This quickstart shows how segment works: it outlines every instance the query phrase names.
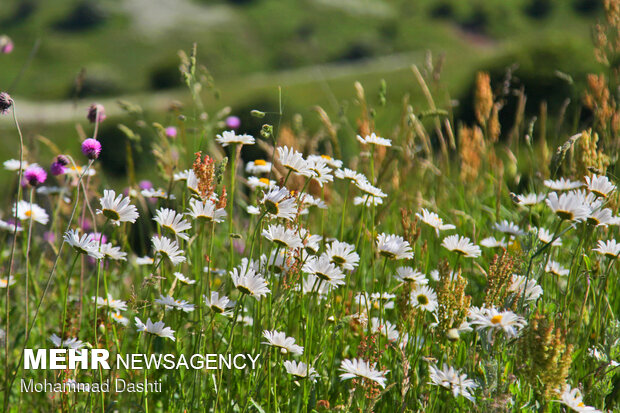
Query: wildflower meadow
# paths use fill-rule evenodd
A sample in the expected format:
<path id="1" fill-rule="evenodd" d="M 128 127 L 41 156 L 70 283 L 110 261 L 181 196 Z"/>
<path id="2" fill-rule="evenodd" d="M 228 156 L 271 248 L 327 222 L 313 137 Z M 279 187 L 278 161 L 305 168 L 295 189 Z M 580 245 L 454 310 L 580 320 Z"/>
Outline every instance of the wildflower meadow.
<path id="1" fill-rule="evenodd" d="M 593 57 L 602 71 L 587 75 L 579 99 L 538 108 L 536 117 L 525 113 L 529 91 L 514 87 L 511 71 L 498 83 L 483 71 L 476 74 L 472 119 L 457 119 L 449 92 L 439 86 L 441 67 L 436 59 L 410 68 L 410 81 L 423 93 L 423 104 L 414 104 L 386 81 L 377 88 L 357 82 L 351 85 L 353 122 L 330 108 L 314 107 L 316 123 L 310 127 L 301 116 L 287 117 L 280 88 L 278 105 L 238 114 L 225 107 L 205 111 L 204 98 L 218 84 L 200 63 L 200 43 L 180 54 L 179 73 L 192 104 L 172 104 L 161 120 L 148 116 L 139 105 L 122 100 L 117 103 L 129 121 L 116 125 L 127 139 L 119 143 L 102 140 L 103 126 L 115 121 L 100 102 L 85 106 L 65 152 L 50 140 L 28 140 L 20 119 L 21 101 L 7 92 L 0 92 L 0 116 L 12 124 L 2 138 L 9 146 L 2 160 L 12 182 L 0 205 L 0 391 L 3 411 L 194 412 L 576 412 L 620 411 L 620 254 L 618 168 L 620 141 L 620 7 L 618 1 L 606 0 L 605 18 L 596 26 Z M 121 157 L 127 173 L 118 178 L 101 167 L 101 156 Z M 395 93 L 402 103 L 398 113 L 387 113 L 386 95 Z M 136 176 L 136 163 L 152 158 L 148 179 Z M 260 131 L 250 134 L 241 118 L 260 121 Z M 0 46 L 11 50 L 14 45 L 0 36 Z M 505 104 L 516 95 L 517 105 Z"/>

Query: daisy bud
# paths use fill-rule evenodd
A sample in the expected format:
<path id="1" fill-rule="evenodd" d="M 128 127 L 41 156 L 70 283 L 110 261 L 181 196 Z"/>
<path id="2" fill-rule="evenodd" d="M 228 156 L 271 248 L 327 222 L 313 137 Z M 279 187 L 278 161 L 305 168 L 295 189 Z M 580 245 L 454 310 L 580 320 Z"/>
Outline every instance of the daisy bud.
<path id="1" fill-rule="evenodd" d="M 24 174 L 24 179 L 30 186 L 35 187 L 43 183 L 47 179 L 47 174 L 44 169 L 38 166 L 32 166 L 27 168 Z"/>
<path id="2" fill-rule="evenodd" d="M 458 329 L 453 328 L 449 330 L 448 330 L 446 334 L 447 338 L 451 341 L 455 341 L 459 340 L 460 336 L 458 330 Z"/>
<path id="3" fill-rule="evenodd" d="M 54 160 L 51 165 L 50 167 L 50 171 L 52 175 L 57 176 L 65 174 L 67 170 L 66 166 L 70 163 L 67 157 L 63 155 L 58 155 Z"/>
<path id="4" fill-rule="evenodd" d="M 82 153 L 92 160 L 97 159 L 102 149 L 101 143 L 98 140 L 91 138 L 85 140 L 82 144 Z"/>
<path id="5" fill-rule="evenodd" d="M 225 121 L 227 129 L 231 129 L 235 130 L 238 129 L 241 125 L 241 120 L 236 116 L 228 116 Z"/>
<path id="6" fill-rule="evenodd" d="M 8 93 L 4 92 L 0 92 L 0 114 L 7 114 L 10 108 L 13 104 L 13 100 Z"/>
<path id="7" fill-rule="evenodd" d="M 255 110 L 253 110 L 249 113 L 251 113 L 251 116 L 258 118 L 263 118 L 265 117 L 265 113 L 261 111 Z"/>
<path id="8" fill-rule="evenodd" d="M 91 104 L 88 109 L 87 119 L 92 123 L 96 123 L 97 122 L 99 123 L 106 119 L 105 110 L 102 104 Z"/>
<path id="9" fill-rule="evenodd" d="M 4 35 L 3 35 L 1 36 L 0 37 L 0 53 L 3 54 L 7 54 L 11 53 L 14 47 L 14 45 L 12 41 L 8 36 Z"/>

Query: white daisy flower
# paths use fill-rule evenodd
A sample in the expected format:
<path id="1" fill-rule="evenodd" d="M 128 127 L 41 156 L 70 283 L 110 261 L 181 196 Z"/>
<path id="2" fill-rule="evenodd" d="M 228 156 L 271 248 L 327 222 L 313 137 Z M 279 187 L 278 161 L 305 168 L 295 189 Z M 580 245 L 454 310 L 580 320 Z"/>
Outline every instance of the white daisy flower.
<path id="1" fill-rule="evenodd" d="M 367 205 L 376 206 L 381 205 L 383 204 L 383 200 L 381 198 L 377 197 L 373 197 L 369 195 L 364 195 L 362 196 L 358 196 L 354 197 L 353 201 L 354 205 L 361 205 L 365 206 Z"/>
<path id="2" fill-rule="evenodd" d="M 291 249 L 303 248 L 303 245 L 299 236 L 295 232 L 295 231 L 287 228 L 281 225 L 271 225 L 265 230 L 263 230 L 262 235 L 270 241 L 275 243 L 286 248 Z"/>
<path id="3" fill-rule="evenodd" d="M 517 225 L 507 220 L 502 221 L 494 224 L 493 228 L 501 232 L 506 233 L 512 236 L 520 236 L 526 233 Z"/>
<path id="4" fill-rule="evenodd" d="M 339 179 L 346 180 L 350 181 L 357 185 L 358 182 L 367 181 L 368 179 L 362 174 L 347 168 L 339 169 L 334 172 L 335 177 Z"/>
<path id="5" fill-rule="evenodd" d="M 174 274 L 173 274 L 178 281 L 184 284 L 188 285 L 192 285 L 196 283 L 196 280 L 191 279 L 184 276 L 182 273 L 178 272 L 174 272 Z"/>
<path id="6" fill-rule="evenodd" d="M 451 224 L 443 224 L 443 220 L 436 213 L 428 211 L 428 210 L 424 208 L 421 210 L 422 214 L 416 212 L 416 216 L 422 220 L 425 223 L 435 229 L 437 236 L 439 236 L 439 231 L 450 230 L 457 228 Z"/>
<path id="7" fill-rule="evenodd" d="M 461 374 L 460 371 L 444 364 L 442 370 L 433 365 L 429 366 L 429 373 L 431 381 L 429 384 L 443 387 L 451 391 L 455 398 L 461 395 L 472 402 L 476 401 L 472 393 L 479 385 L 472 379 L 468 379 L 466 374 Z"/>
<path id="8" fill-rule="evenodd" d="M 144 257 L 136 257 L 135 260 L 136 265 L 150 265 L 154 264 L 154 260 L 152 257 L 146 256 L 142 256 Z"/>
<path id="9" fill-rule="evenodd" d="M 543 201 L 547 197 L 543 194 L 539 193 L 528 193 L 530 194 L 521 195 L 523 194 L 516 195 L 516 199 L 517 199 L 519 205 L 528 206 L 532 206 L 539 203 Z"/>
<path id="10" fill-rule="evenodd" d="M 164 236 L 161 237 L 153 236 L 151 240 L 154 248 L 154 253 L 162 256 L 169 260 L 173 265 L 177 265 L 181 263 L 186 261 L 186 257 L 183 257 L 184 251 L 180 249 L 177 242 L 168 238 Z"/>
<path id="11" fill-rule="evenodd" d="M 235 286 L 241 293 L 249 295 L 257 299 L 257 300 L 271 292 L 265 279 L 261 275 L 256 273 L 253 269 L 241 267 L 241 272 L 235 267 L 231 272 L 231 277 Z"/>
<path id="12" fill-rule="evenodd" d="M 488 340 L 491 341 L 492 333 L 496 330 L 502 330 L 508 338 L 515 338 L 520 330 L 527 325 L 527 320 L 511 311 L 504 311 L 500 312 L 494 308 L 483 308 L 481 309 L 471 308 L 468 316 L 470 324 L 476 326 L 476 331 L 481 332 L 488 329 Z"/>
<path id="13" fill-rule="evenodd" d="M 415 286 L 428 284 L 428 280 L 425 275 L 416 269 L 408 266 L 404 266 L 396 268 L 396 273 L 395 278 L 400 282 L 410 282 Z"/>
<path id="14" fill-rule="evenodd" d="M 318 298 L 321 300 L 331 291 L 332 287 L 329 283 L 321 282 L 321 279 L 311 274 L 307 274 L 309 275 L 303 279 L 301 285 L 295 285 L 294 287 L 295 291 L 301 291 L 304 295 L 311 294 L 318 294 Z"/>
<path id="15" fill-rule="evenodd" d="M 17 216 L 19 220 L 24 221 L 29 221 L 31 218 L 33 222 L 36 222 L 45 225 L 49 222 L 49 217 L 45 210 L 36 204 L 25 201 L 19 201 L 17 204 Z M 12 209 L 13 213 L 14 217 L 16 212 L 15 204 Z"/>
<path id="16" fill-rule="evenodd" d="M 299 380 L 309 378 L 314 382 L 316 382 L 316 377 L 318 377 L 316 370 L 312 367 L 308 368 L 306 364 L 302 362 L 291 361 L 285 360 L 283 363 L 287 373 L 295 377 L 296 380 Z"/>
<path id="17" fill-rule="evenodd" d="M 20 168 L 20 160 L 16 159 L 9 159 L 3 163 L 5 170 L 12 171 L 18 171 Z M 23 170 L 27 169 L 30 165 L 26 160 L 23 160 L 23 162 L 21 162 L 21 169 Z M 37 164 L 32 164 L 35 165 Z"/>
<path id="18" fill-rule="evenodd" d="M 592 249 L 602 255 L 606 256 L 610 258 L 617 258 L 620 253 L 620 243 L 617 243 L 615 239 L 606 241 L 598 240 L 597 244 L 597 248 Z"/>
<path id="19" fill-rule="evenodd" d="M 377 236 L 377 248 L 380 254 L 385 257 L 391 259 L 413 259 L 413 252 L 409 243 L 403 237 L 391 234 L 382 233 Z"/>
<path id="20" fill-rule="evenodd" d="M 313 172 L 308 168 L 306 160 L 303 158 L 302 154 L 295 150 L 286 146 L 282 147 L 278 147 L 277 150 L 278 154 L 278 158 L 281 164 L 287 169 L 298 174 L 308 177 L 313 177 Z"/>
<path id="21" fill-rule="evenodd" d="M 308 207 L 315 206 L 320 209 L 327 209 L 327 204 L 326 206 L 325 202 L 318 198 L 316 198 L 306 193 L 303 193 L 299 194 L 299 200 L 303 205 Z"/>
<path id="22" fill-rule="evenodd" d="M 189 236 L 183 232 L 185 231 L 191 229 L 191 225 L 188 221 L 183 219 L 183 214 L 177 214 L 177 212 L 171 209 L 165 208 L 161 208 L 156 211 L 156 216 L 152 219 L 156 222 L 163 228 L 168 230 L 180 238 L 185 240 L 189 240 Z"/>
<path id="23" fill-rule="evenodd" d="M 355 247 L 352 245 L 345 242 L 338 241 L 334 241 L 327 245 L 325 254 L 330 258 L 330 261 L 338 265 L 344 270 L 352 270 L 358 266 L 360 257 L 355 251 Z"/>
<path id="24" fill-rule="evenodd" d="M 537 229 L 537 236 L 539 240 L 545 244 L 546 244 L 550 243 L 553 239 L 553 234 L 545 228 L 541 227 Z M 561 246 L 562 242 L 560 238 L 558 237 L 554 242 L 553 240 L 552 246 Z"/>
<path id="25" fill-rule="evenodd" d="M 504 237 L 503 237 L 499 240 L 492 236 L 490 236 L 480 241 L 480 245 L 487 248 L 507 248 L 507 244 L 505 241 Z"/>
<path id="26" fill-rule="evenodd" d="M 380 188 L 373 186 L 369 181 L 365 180 L 363 181 L 356 181 L 355 183 L 358 189 L 367 195 L 377 198 L 384 198 L 388 196 Z"/>
<path id="27" fill-rule="evenodd" d="M 203 201 L 196 199 L 190 199 L 190 209 L 188 215 L 197 220 L 203 220 L 209 222 L 213 222 L 218 223 L 223 222 L 227 214 L 224 208 L 217 208 L 217 204 L 210 200 Z"/>
<path id="28" fill-rule="evenodd" d="M 414 308 L 418 308 L 430 312 L 434 312 L 438 305 L 436 292 L 433 289 L 426 285 L 419 285 L 415 290 L 410 293 L 410 298 L 409 302 Z"/>
<path id="29" fill-rule="evenodd" d="M 109 314 L 112 319 L 113 320 L 118 323 L 124 326 L 127 326 L 129 323 L 129 319 L 123 316 L 121 313 L 117 312 L 114 312 Z"/>
<path id="30" fill-rule="evenodd" d="M 163 305 L 167 308 L 170 307 L 174 309 L 181 310 L 185 312 L 189 312 L 194 311 L 194 305 L 185 300 L 176 300 L 170 296 L 164 296 L 160 294 L 160 298 L 155 299 L 154 302 L 158 304 Z"/>
<path id="31" fill-rule="evenodd" d="M 0 230 L 6 231 L 12 233 L 18 232 L 17 233 L 24 231 L 23 230 L 23 229 L 19 223 L 17 226 L 13 223 L 8 222 L 0 219 Z"/>
<path id="32" fill-rule="evenodd" d="M 585 179 L 588 190 L 593 193 L 598 197 L 607 198 L 609 194 L 615 190 L 616 186 L 610 182 L 608 178 L 604 176 L 593 175 L 592 177 L 586 176 Z"/>
<path id="33" fill-rule="evenodd" d="M 176 199 L 176 196 L 172 194 L 168 194 L 164 189 L 160 188 L 158 189 L 152 188 L 150 189 L 144 189 L 141 191 L 141 195 L 146 198 L 151 198 L 168 199 L 172 200 Z M 189 183 L 190 181 L 188 176 L 188 178 L 188 189 L 189 187 Z"/>
<path id="34" fill-rule="evenodd" d="M 359 135 L 357 135 L 357 139 L 360 143 L 365 144 L 370 144 L 379 146 L 392 147 L 391 140 L 383 138 L 378 136 L 374 133 L 370 133 L 372 134 L 365 137 L 363 137 Z"/>
<path id="35" fill-rule="evenodd" d="M 302 270 L 307 273 L 315 276 L 335 288 L 346 283 L 344 282 L 345 275 L 339 267 L 331 262 L 329 255 L 324 254 L 319 257 L 310 257 L 303 267 Z"/>
<path id="36" fill-rule="evenodd" d="M 302 228 L 299 231 L 300 238 L 301 238 L 304 245 L 304 249 L 310 254 L 314 254 L 318 253 L 320 247 L 320 243 L 323 239 L 322 236 L 315 234 L 310 234 L 306 229 Z"/>
<path id="37" fill-rule="evenodd" d="M 91 256 L 92 258 L 99 259 L 103 258 L 103 253 L 99 251 L 99 242 L 94 239 L 90 234 L 83 234 L 80 236 L 78 230 L 69 230 L 64 234 L 64 238 L 65 242 L 75 249 L 79 254 L 85 254 Z"/>
<path id="38" fill-rule="evenodd" d="M 107 293 L 107 298 L 98 297 L 92 296 L 91 299 L 96 302 L 97 308 L 104 308 L 106 307 L 116 312 L 121 311 L 127 311 L 127 304 L 125 301 L 117 300 L 113 299 L 111 295 Z"/>
<path id="39" fill-rule="evenodd" d="M 231 144 L 252 145 L 256 142 L 253 136 L 246 134 L 237 135 L 233 129 L 229 131 L 225 131 L 220 134 L 216 136 L 215 140 L 219 143 L 224 147 L 225 147 Z"/>
<path id="40" fill-rule="evenodd" d="M 79 178 L 83 173 L 85 177 L 91 177 L 95 175 L 97 171 L 93 168 L 89 168 L 86 166 L 72 165 L 68 165 L 67 168 L 67 174 L 74 178 Z"/>
<path id="41" fill-rule="evenodd" d="M 481 256 L 481 251 L 479 247 L 472 243 L 469 238 L 457 235 L 452 235 L 447 237 L 443 240 L 441 245 L 448 250 L 456 252 L 466 257 L 471 258 L 475 258 Z"/>
<path id="42" fill-rule="evenodd" d="M 376 369 L 376 362 L 370 365 L 369 362 L 359 358 L 356 359 L 345 359 L 341 361 L 340 370 L 344 372 L 340 376 L 341 381 L 358 377 L 367 380 L 373 381 L 380 385 L 383 388 L 385 388 L 387 378 L 385 376 L 390 370 L 381 371 Z"/>
<path id="43" fill-rule="evenodd" d="M 323 185 L 328 183 L 333 182 L 333 177 L 331 168 L 328 167 L 326 162 L 321 158 L 314 158 L 310 157 L 307 161 L 307 166 L 314 174 L 313 179 L 318 182 L 319 186 L 323 188 Z"/>
<path id="44" fill-rule="evenodd" d="M 587 223 L 594 226 L 599 226 L 606 227 L 609 225 L 613 225 L 614 219 L 612 211 L 608 207 L 603 209 L 598 209 L 591 211 L 586 220 Z"/>
<path id="45" fill-rule="evenodd" d="M 250 188 L 254 190 L 258 188 L 261 188 L 266 189 L 271 188 L 276 185 L 276 182 L 267 178 L 259 178 L 255 176 L 251 176 L 247 179 L 247 183 Z"/>
<path id="46" fill-rule="evenodd" d="M 399 333 L 396 327 L 387 320 L 380 321 L 376 316 L 371 319 L 371 331 L 375 333 L 379 333 L 384 336 L 390 341 L 398 341 L 399 337 Z"/>
<path id="47" fill-rule="evenodd" d="M 322 161 L 335 170 L 341 168 L 343 164 L 342 160 L 339 160 L 335 159 L 328 155 L 322 154 L 323 155 L 319 155 L 311 154 L 313 155 L 309 155 L 307 159 L 313 161 L 320 160 Z"/>
<path id="48" fill-rule="evenodd" d="M 187 178 L 186 183 L 187 189 L 191 192 L 196 195 L 200 195 L 199 184 L 198 179 L 193 170 L 188 170 Z"/>
<path id="49" fill-rule="evenodd" d="M 272 163 L 262 159 L 256 159 L 256 160 L 248 162 L 245 169 L 247 173 L 255 175 L 258 174 L 269 173 L 272 167 Z"/>
<path id="50" fill-rule="evenodd" d="M 172 341 L 176 340 L 174 336 L 175 331 L 170 328 L 165 326 L 164 322 L 160 321 L 153 323 L 149 317 L 145 325 L 138 317 L 134 318 L 138 333 L 139 332 L 146 332 L 160 337 L 167 338 L 171 339 Z"/>
<path id="51" fill-rule="evenodd" d="M 16 281 L 14 277 L 13 276 L 9 276 L 7 280 L 7 278 L 0 278 L 0 288 L 7 288 L 7 287 L 12 285 L 15 284 Z"/>
<path id="52" fill-rule="evenodd" d="M 270 346 L 279 348 L 282 354 L 290 353 L 294 355 L 302 355 L 304 348 L 296 344 L 295 343 L 295 339 L 291 337 L 287 337 L 285 333 L 275 330 L 271 331 L 265 330 L 263 332 L 263 336 L 267 341 L 262 343 Z"/>
<path id="53" fill-rule="evenodd" d="M 383 306 L 384 309 L 394 309 L 394 301 L 395 295 L 388 293 L 373 293 L 369 295 L 365 292 L 358 292 L 354 298 L 354 301 L 357 305 L 357 307 L 364 311 L 372 309 L 379 309 Z"/>
<path id="54" fill-rule="evenodd" d="M 561 394 L 559 402 L 565 405 L 574 411 L 581 413 L 601 413 L 603 412 L 593 407 L 585 405 L 581 391 L 577 388 L 573 388 L 567 383 Z"/>
<path id="55" fill-rule="evenodd" d="M 294 199 L 286 188 L 282 187 L 282 188 L 275 186 L 265 194 L 260 202 L 264 205 L 267 211 L 274 216 L 278 218 L 282 218 L 291 221 L 294 219 L 297 213 L 297 206 Z"/>
<path id="56" fill-rule="evenodd" d="M 260 208 L 250 205 L 248 206 L 247 206 L 246 210 L 249 215 L 260 215 L 261 213 Z"/>
<path id="57" fill-rule="evenodd" d="M 134 223 L 139 216 L 136 207 L 130 204 L 130 199 L 119 193 L 118 198 L 113 190 L 104 190 L 104 196 L 100 199 L 101 209 L 96 211 L 97 214 L 102 214 L 114 224 L 119 226 L 121 222 L 129 222 Z"/>
<path id="58" fill-rule="evenodd" d="M 231 309 L 234 308 L 235 303 L 228 298 L 228 297 L 224 295 L 220 297 L 219 293 L 215 291 L 212 291 L 210 297 L 203 295 L 205 303 L 213 312 L 227 316 L 232 315 Z"/>
<path id="59" fill-rule="evenodd" d="M 514 274 L 512 276 L 511 283 L 507 291 L 516 293 L 520 297 L 524 296 L 525 301 L 534 301 L 543 295 L 543 290 L 541 286 L 537 284 L 536 280 L 529 279 L 526 286 L 526 277 Z"/>
<path id="60" fill-rule="evenodd" d="M 572 181 L 568 179 L 561 178 L 557 180 L 545 180 L 543 183 L 544 185 L 554 191 L 563 191 L 575 189 L 582 187 L 584 184 L 578 181 Z"/>
<path id="61" fill-rule="evenodd" d="M 114 260 L 119 260 L 126 261 L 127 253 L 121 251 L 121 248 L 110 243 L 104 243 L 99 250 L 103 255 L 105 257 Z"/>
<path id="62" fill-rule="evenodd" d="M 565 276 L 569 274 L 570 272 L 569 270 L 564 268 L 561 264 L 555 261 L 551 260 L 547 263 L 547 264 L 545 268 L 545 272 L 553 274 L 559 276 Z"/>
<path id="63" fill-rule="evenodd" d="M 188 178 L 190 174 L 190 172 L 194 172 L 190 169 L 189 169 L 187 170 L 186 170 L 176 173 L 173 174 L 173 180 L 174 182 L 183 181 L 187 181 Z"/>
<path id="64" fill-rule="evenodd" d="M 569 193 L 563 193 L 558 197 L 557 192 L 551 192 L 548 196 L 546 203 L 555 213 L 560 219 L 574 221 L 582 221 L 586 219 L 590 213 L 590 208 L 585 204 L 583 198 L 576 193 L 571 192 Z"/>
<path id="65" fill-rule="evenodd" d="M 68 338 L 63 340 L 58 336 L 56 334 L 52 334 L 49 339 L 58 349 L 63 347 L 69 349 L 77 350 L 81 349 L 85 347 L 85 343 L 84 343 L 76 338 Z"/>

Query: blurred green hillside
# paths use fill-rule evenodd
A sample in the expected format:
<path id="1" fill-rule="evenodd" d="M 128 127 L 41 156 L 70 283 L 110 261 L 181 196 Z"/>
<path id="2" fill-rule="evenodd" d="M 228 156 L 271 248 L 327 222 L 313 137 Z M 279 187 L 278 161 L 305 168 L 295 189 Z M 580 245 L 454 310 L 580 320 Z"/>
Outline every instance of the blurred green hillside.
<path id="1" fill-rule="evenodd" d="M 348 118 L 352 126 L 357 113 L 352 107 L 355 96 L 353 81 L 361 81 L 372 104 L 378 103 L 378 92 L 382 78 L 387 82 L 386 103 L 375 119 L 377 130 L 389 134 L 402 115 L 402 98 L 407 93 L 416 112 L 429 109 L 410 68 L 413 63 L 424 69 L 428 51 L 436 64 L 443 57 L 441 84 L 430 84 L 432 94 L 444 99 L 440 107 L 453 107 L 459 119 L 471 120 L 472 86 L 476 70 L 488 70 L 500 85 L 507 68 L 512 66 L 514 87 L 526 87 L 528 111 L 536 115 L 541 101 L 550 102 L 550 118 L 567 97 L 576 103 L 587 72 L 600 70 L 593 57 L 590 28 L 602 15 L 602 2 L 597 0 L 508 0 L 500 1 L 424 0 L 145 0 L 4 0 L 0 13 L 0 34 L 8 34 L 16 44 L 13 53 L 0 56 L 0 89 L 7 90 L 16 98 L 27 138 L 33 143 L 40 134 L 53 141 L 61 151 L 76 152 L 76 119 L 83 123 L 86 105 L 95 100 L 105 103 L 109 116 L 107 134 L 118 134 L 115 124 L 122 121 L 132 127 L 136 124 L 122 115 L 116 103 L 118 97 L 144 105 L 146 121 L 175 124 L 174 116 L 164 111 L 172 99 L 189 105 L 189 94 L 181 85 L 177 52 L 198 43 L 199 59 L 214 78 L 220 97 L 204 92 L 205 111 L 212 113 L 227 105 L 244 120 L 248 132 L 257 133 L 262 121 L 247 119 L 250 108 L 277 112 L 281 85 L 284 122 L 289 122 L 297 112 L 311 128 L 320 124 L 312 106 L 321 105 L 333 116 Z M 0 122 L 1 150 L 8 156 L 17 156 L 13 125 Z M 49 148 L 39 145 L 40 150 L 56 155 Z M 281 121 L 269 116 L 265 121 Z"/>

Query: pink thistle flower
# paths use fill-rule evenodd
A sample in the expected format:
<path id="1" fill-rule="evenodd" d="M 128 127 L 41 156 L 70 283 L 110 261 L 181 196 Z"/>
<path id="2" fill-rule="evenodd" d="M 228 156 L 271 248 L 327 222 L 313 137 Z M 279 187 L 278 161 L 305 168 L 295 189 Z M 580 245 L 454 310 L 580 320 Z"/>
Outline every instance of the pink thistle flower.
<path id="1" fill-rule="evenodd" d="M 70 163 L 67 157 L 63 155 L 58 155 L 54 160 L 51 165 L 50 167 L 50 171 L 52 175 L 57 176 L 65 174 L 67 170 L 66 166 Z"/>
<path id="2" fill-rule="evenodd" d="M 225 121 L 227 128 L 235 130 L 239 128 L 241 125 L 241 121 L 239 117 L 235 116 L 228 116 Z"/>
<path id="3" fill-rule="evenodd" d="M 97 159 L 102 149 L 101 143 L 97 139 L 90 138 L 83 141 L 81 149 L 83 154 L 92 160 Z"/>
<path id="4" fill-rule="evenodd" d="M 30 186 L 35 187 L 45 182 L 47 178 L 47 174 L 44 169 L 37 165 L 29 166 L 24 173 L 24 179 Z"/>
<path id="5" fill-rule="evenodd" d="M 173 126 L 170 126 L 165 128 L 165 135 L 169 138 L 176 138 L 177 134 L 177 128 Z"/>
<path id="6" fill-rule="evenodd" d="M 8 54 L 12 52 L 14 47 L 14 44 L 12 40 L 7 36 L 6 35 L 2 35 L 1 37 L 0 35 L 0 53 L 3 54 Z"/>
<path id="7" fill-rule="evenodd" d="M 9 110 L 13 104 L 13 100 L 8 93 L 4 92 L 0 92 L 0 114 L 7 114 Z"/>
<path id="8" fill-rule="evenodd" d="M 105 109 L 104 109 L 103 105 L 99 104 L 91 104 L 88 109 L 87 119 L 92 123 L 99 123 L 106 119 Z"/>

